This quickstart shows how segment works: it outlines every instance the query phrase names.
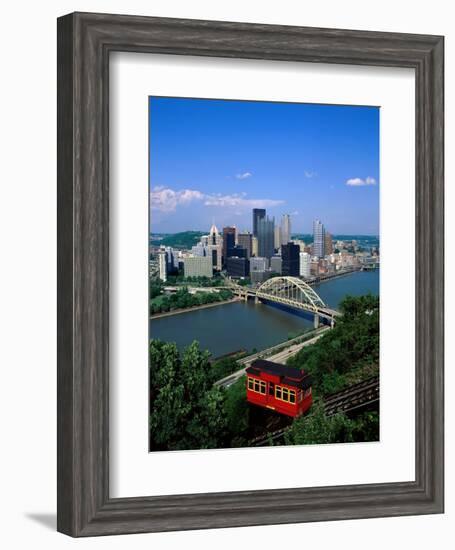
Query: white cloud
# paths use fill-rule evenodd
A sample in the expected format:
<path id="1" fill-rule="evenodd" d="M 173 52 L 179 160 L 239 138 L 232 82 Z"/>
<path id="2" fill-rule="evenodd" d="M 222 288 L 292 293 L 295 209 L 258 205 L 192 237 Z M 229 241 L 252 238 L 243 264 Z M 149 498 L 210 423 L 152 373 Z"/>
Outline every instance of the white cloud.
<path id="1" fill-rule="evenodd" d="M 248 178 L 252 176 L 253 175 L 251 172 L 247 171 L 245 172 L 236 174 L 236 176 L 235 177 L 240 180 L 243 180 Z"/>
<path id="2" fill-rule="evenodd" d="M 225 207 L 230 207 L 238 209 L 263 208 L 276 206 L 284 203 L 285 201 L 268 199 L 248 199 L 246 193 L 227 195 L 223 195 L 219 193 L 213 194 L 205 194 L 197 190 L 186 189 L 177 191 L 161 186 L 159 186 L 152 189 L 150 195 L 150 206 L 151 210 L 163 212 L 174 212 L 179 205 L 187 205 L 194 202 L 203 202 L 204 206 Z"/>
<path id="3" fill-rule="evenodd" d="M 225 196 L 213 195 L 207 195 L 204 204 L 207 206 L 235 207 L 256 208 L 265 208 L 279 205 L 284 203 L 284 201 L 267 199 L 250 199 L 246 198 L 244 192 L 243 194 L 223 195 Z"/>
<path id="4" fill-rule="evenodd" d="M 364 179 L 358 177 L 349 179 L 346 181 L 346 185 L 351 186 L 367 186 L 374 185 L 376 184 L 376 180 L 372 177 L 369 176 Z"/>
<path id="5" fill-rule="evenodd" d="M 313 171 L 309 170 L 304 170 L 304 174 L 306 178 L 310 179 L 318 175 L 317 174 L 317 173 Z"/>
<path id="6" fill-rule="evenodd" d="M 152 210 L 157 210 L 163 212 L 170 212 L 175 211 L 176 207 L 181 204 L 188 204 L 195 200 L 201 200 L 205 197 L 201 192 L 194 190 L 189 190 L 187 189 L 179 191 L 175 191 L 169 188 L 158 186 L 151 190 L 150 197 L 150 205 Z"/>

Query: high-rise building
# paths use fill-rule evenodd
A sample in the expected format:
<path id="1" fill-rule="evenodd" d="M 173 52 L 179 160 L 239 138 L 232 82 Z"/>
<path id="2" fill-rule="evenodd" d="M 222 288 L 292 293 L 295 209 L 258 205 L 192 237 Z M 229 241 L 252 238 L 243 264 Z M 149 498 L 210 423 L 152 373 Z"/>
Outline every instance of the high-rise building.
<path id="1" fill-rule="evenodd" d="M 324 242 L 324 246 L 325 250 L 324 251 L 325 255 L 329 255 L 332 254 L 333 250 L 333 245 L 332 236 L 329 232 L 325 232 Z"/>
<path id="2" fill-rule="evenodd" d="M 184 258 L 184 277 L 206 277 L 211 278 L 213 275 L 213 271 L 212 258 L 209 256 L 193 256 Z"/>
<path id="3" fill-rule="evenodd" d="M 257 220 L 257 222 L 258 253 L 260 257 L 265 257 L 269 259 L 274 255 L 274 218 L 271 219 L 267 217 Z"/>
<path id="4" fill-rule="evenodd" d="M 164 283 L 167 279 L 167 266 L 166 253 L 164 249 L 160 249 L 158 253 L 159 273 L 159 277 Z"/>
<path id="5" fill-rule="evenodd" d="M 227 257 L 227 272 L 230 277 L 237 278 L 247 277 L 249 274 L 249 262 L 247 258 L 243 257 Z"/>
<path id="6" fill-rule="evenodd" d="M 178 256 L 175 252 L 172 247 L 164 247 L 164 248 L 166 255 L 167 269 L 167 273 L 170 274 L 174 273 L 178 271 Z"/>
<path id="7" fill-rule="evenodd" d="M 247 250 L 243 247 L 239 245 L 234 245 L 234 246 L 228 249 L 226 259 L 230 257 L 232 257 L 247 258 Z"/>
<path id="8" fill-rule="evenodd" d="M 299 276 L 300 258 L 300 247 L 292 243 L 288 243 L 281 246 L 282 266 L 282 276 Z"/>
<path id="9" fill-rule="evenodd" d="M 199 243 L 192 247 L 192 255 L 196 256 L 207 257 L 211 259 L 214 268 L 219 271 L 222 269 L 223 247 L 223 238 L 219 233 L 215 225 L 213 224 L 208 235 L 203 235 Z"/>
<path id="10" fill-rule="evenodd" d="M 274 246 L 275 250 L 280 250 L 280 249 L 282 242 L 281 226 L 277 225 L 276 224 L 274 231 Z"/>
<path id="11" fill-rule="evenodd" d="M 261 257 L 252 257 L 250 260 L 250 272 L 257 271 L 261 271 L 265 272 L 268 267 L 268 262 L 267 258 Z"/>
<path id="12" fill-rule="evenodd" d="M 309 278 L 311 275 L 311 255 L 306 252 L 300 252 L 300 276 L 304 278 Z"/>
<path id="13" fill-rule="evenodd" d="M 225 262 L 227 255 L 229 249 L 235 246 L 236 242 L 235 235 L 236 237 L 236 228 L 228 226 L 223 228 L 223 257 Z"/>
<path id="14" fill-rule="evenodd" d="M 246 249 L 247 253 L 247 257 L 248 259 L 252 256 L 253 252 L 253 237 L 252 233 L 248 232 L 243 232 L 238 234 L 238 245 Z"/>
<path id="15" fill-rule="evenodd" d="M 256 236 L 253 236 L 252 239 L 252 256 L 258 256 L 258 240 Z"/>
<path id="16" fill-rule="evenodd" d="M 322 259 L 325 255 L 325 229 L 323 223 L 316 219 L 313 223 L 313 254 Z"/>
<path id="17" fill-rule="evenodd" d="M 217 229 L 214 223 L 211 227 L 210 232 L 208 236 L 208 242 L 207 246 L 208 250 L 208 256 L 211 256 L 213 263 L 214 268 L 221 272 L 222 266 L 222 256 L 223 240 Z"/>
<path id="18" fill-rule="evenodd" d="M 291 238 L 291 219 L 289 214 L 285 214 L 282 216 L 281 229 L 281 244 L 285 244 L 284 245 L 289 243 Z"/>
<path id="19" fill-rule="evenodd" d="M 206 254 L 206 247 L 203 246 L 202 243 L 198 243 L 198 244 L 192 247 L 191 251 L 192 255 L 197 256 L 205 256 Z"/>
<path id="20" fill-rule="evenodd" d="M 274 255 L 270 260 L 270 267 L 271 271 L 275 273 L 280 274 L 282 273 L 282 257 L 278 255 Z"/>
<path id="21" fill-rule="evenodd" d="M 266 215 L 266 210 L 264 209 L 255 208 L 252 212 L 253 217 L 253 221 L 252 226 L 253 224 L 253 235 L 257 237 L 258 235 L 257 230 L 257 226 L 258 222 L 260 219 L 264 219 Z"/>
<path id="22" fill-rule="evenodd" d="M 319 260 L 315 259 L 312 259 L 310 263 L 310 272 L 312 276 L 318 276 L 319 274 Z"/>

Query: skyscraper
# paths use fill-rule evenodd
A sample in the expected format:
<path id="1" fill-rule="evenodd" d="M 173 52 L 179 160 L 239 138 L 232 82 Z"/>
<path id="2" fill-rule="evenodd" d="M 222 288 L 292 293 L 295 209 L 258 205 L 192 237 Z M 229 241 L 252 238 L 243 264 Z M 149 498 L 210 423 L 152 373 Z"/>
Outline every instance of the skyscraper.
<path id="1" fill-rule="evenodd" d="M 167 267 L 166 252 L 164 248 L 159 250 L 158 254 L 159 272 L 159 278 L 164 282 L 166 282 L 167 278 Z"/>
<path id="2" fill-rule="evenodd" d="M 241 257 L 228 257 L 227 262 L 227 272 L 230 277 L 236 278 L 247 277 L 249 274 L 249 262 L 247 258 Z"/>
<path id="3" fill-rule="evenodd" d="M 309 278 L 311 274 L 311 255 L 306 252 L 300 252 L 300 276 L 304 278 Z"/>
<path id="4" fill-rule="evenodd" d="M 282 276 L 299 276 L 300 270 L 300 247 L 292 243 L 288 243 L 281 246 L 282 265 Z"/>
<path id="5" fill-rule="evenodd" d="M 228 249 L 227 254 L 226 260 L 231 257 L 246 258 L 247 258 L 247 249 L 242 246 L 238 245 L 234 245 L 234 246 Z"/>
<path id="6" fill-rule="evenodd" d="M 252 256 L 258 256 L 258 241 L 257 236 L 253 236 L 252 239 Z"/>
<path id="7" fill-rule="evenodd" d="M 325 255 L 329 255 L 333 253 L 333 245 L 332 236 L 329 232 L 325 232 L 325 241 L 324 239 L 325 247 L 325 251 L 324 249 Z"/>
<path id="8" fill-rule="evenodd" d="M 254 236 L 258 236 L 257 229 L 258 222 L 260 219 L 264 219 L 266 215 L 266 210 L 264 209 L 255 208 L 252 212 L 253 216 L 253 234 Z"/>
<path id="9" fill-rule="evenodd" d="M 257 224 L 258 252 L 258 256 L 270 259 L 274 254 L 274 218 L 270 219 L 267 217 L 258 219 Z"/>
<path id="10" fill-rule="evenodd" d="M 253 237 L 252 233 L 248 232 L 243 232 L 238 234 L 238 245 L 241 246 L 246 249 L 247 253 L 247 257 L 248 259 L 252 256 L 253 250 Z"/>
<path id="11" fill-rule="evenodd" d="M 207 246 L 209 253 L 212 257 L 213 265 L 219 272 L 222 268 L 222 258 L 223 240 L 221 236 L 218 231 L 217 227 L 213 224 L 211 227 L 210 232 L 208 236 L 208 246 Z"/>
<path id="12" fill-rule="evenodd" d="M 172 247 L 165 247 L 164 249 L 166 254 L 167 272 L 167 274 L 172 274 L 178 271 L 178 257 Z"/>
<path id="13" fill-rule="evenodd" d="M 281 244 L 288 244 L 291 238 L 291 219 L 289 214 L 285 214 L 282 216 L 281 229 Z"/>
<path id="14" fill-rule="evenodd" d="M 325 230 L 324 226 L 321 221 L 315 220 L 313 223 L 313 254 L 322 259 L 325 255 Z"/>
<path id="15" fill-rule="evenodd" d="M 275 226 L 274 237 L 274 248 L 279 251 L 282 243 L 281 234 L 281 227 L 278 225 Z"/>
<path id="16" fill-rule="evenodd" d="M 235 227 L 231 227 L 229 226 L 223 228 L 223 254 L 224 262 L 226 262 L 226 258 L 228 257 L 228 251 L 229 249 L 234 247 L 235 245 L 235 235 L 236 231 Z"/>

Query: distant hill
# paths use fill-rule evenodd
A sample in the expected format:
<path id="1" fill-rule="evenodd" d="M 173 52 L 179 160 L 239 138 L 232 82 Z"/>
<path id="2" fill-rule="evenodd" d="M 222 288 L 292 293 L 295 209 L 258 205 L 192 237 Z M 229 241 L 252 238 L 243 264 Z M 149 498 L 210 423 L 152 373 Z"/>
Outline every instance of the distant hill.
<path id="1" fill-rule="evenodd" d="M 179 249 L 189 249 L 196 244 L 205 233 L 198 231 L 187 231 L 178 233 L 162 235 L 159 239 L 157 235 L 153 235 L 150 242 L 153 245 L 161 245 L 168 246 Z"/>

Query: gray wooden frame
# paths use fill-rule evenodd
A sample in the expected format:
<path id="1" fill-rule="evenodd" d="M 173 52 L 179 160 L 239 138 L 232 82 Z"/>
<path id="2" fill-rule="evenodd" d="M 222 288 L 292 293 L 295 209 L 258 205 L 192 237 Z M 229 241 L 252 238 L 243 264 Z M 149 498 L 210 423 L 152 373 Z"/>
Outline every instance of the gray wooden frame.
<path id="1" fill-rule="evenodd" d="M 443 110 L 443 37 L 434 36 L 310 28 L 97 14 L 74 13 L 58 19 L 58 531 L 74 536 L 211 528 L 432 513 L 443 512 Z M 406 482 L 315 488 L 303 488 L 132 498 L 109 498 L 109 407 L 108 398 L 109 254 L 108 91 L 109 52 L 127 51 L 291 61 L 335 63 L 414 68 L 416 82 L 416 281 L 416 481 Z"/>

